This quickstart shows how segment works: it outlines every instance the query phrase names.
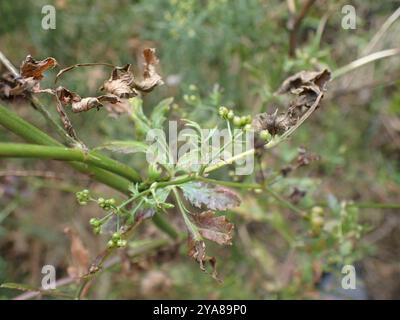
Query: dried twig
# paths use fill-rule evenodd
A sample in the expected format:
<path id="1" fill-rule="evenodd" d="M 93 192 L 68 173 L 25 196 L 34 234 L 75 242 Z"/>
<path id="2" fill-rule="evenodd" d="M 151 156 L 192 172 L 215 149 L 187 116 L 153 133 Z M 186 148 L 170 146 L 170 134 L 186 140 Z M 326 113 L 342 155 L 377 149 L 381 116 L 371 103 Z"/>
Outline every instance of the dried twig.
<path id="1" fill-rule="evenodd" d="M 307 0 L 304 4 L 300 12 L 297 16 L 293 16 L 289 19 L 288 24 L 288 28 L 290 33 L 289 36 L 289 55 L 290 57 L 294 57 L 297 44 L 297 33 L 302 21 L 306 16 L 309 10 L 313 4 L 314 4 L 315 0 Z"/>

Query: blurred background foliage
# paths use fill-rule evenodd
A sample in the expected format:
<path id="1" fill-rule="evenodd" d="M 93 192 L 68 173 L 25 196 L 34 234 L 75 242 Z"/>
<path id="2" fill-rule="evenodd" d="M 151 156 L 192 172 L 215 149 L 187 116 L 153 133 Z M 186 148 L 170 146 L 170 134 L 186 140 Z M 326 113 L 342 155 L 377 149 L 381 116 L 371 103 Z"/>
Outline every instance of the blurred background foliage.
<path id="1" fill-rule="evenodd" d="M 294 136 L 290 141 L 279 146 L 263 158 L 263 166 L 276 173 L 297 158 L 297 147 L 303 146 L 320 156 L 320 160 L 273 183 L 274 190 L 290 200 L 295 189 L 307 192 L 297 205 L 307 208 L 324 205 L 325 233 L 310 237 L 310 225 L 267 195 L 247 192 L 241 209 L 229 213 L 237 228 L 233 248 L 213 248 L 224 283 L 220 284 L 199 270 L 197 265 L 185 256 L 185 247 L 165 260 L 156 254 L 135 260 L 131 269 L 115 266 L 115 272 L 104 272 L 89 295 L 93 298 L 223 298 L 240 299 L 341 297 L 342 293 L 326 290 L 325 281 L 336 289 L 341 283 L 327 277 L 332 274 L 340 278 L 341 265 L 356 262 L 362 290 L 351 297 L 400 298 L 400 232 L 399 209 L 381 209 L 379 204 L 395 204 L 400 202 L 400 124 L 399 57 L 391 57 L 363 67 L 332 81 L 321 107 Z M 85 62 L 133 63 L 135 73 L 141 69 L 141 50 L 146 47 L 156 47 L 165 84 L 144 98 L 144 108 L 149 111 L 162 98 L 173 96 L 175 105 L 171 118 L 190 118 L 207 127 L 215 121 L 218 107 L 222 104 L 242 113 L 272 112 L 284 102 L 273 93 L 284 79 L 298 71 L 328 68 L 333 70 L 365 55 L 364 49 L 385 21 L 399 6 L 399 1 L 316 1 L 298 29 L 296 55 L 289 57 L 288 2 L 294 2 L 298 13 L 305 1 L 226 0 L 123 0 L 109 1 L 40 0 L 36 1 L 0 1 L 0 48 L 17 66 L 29 52 L 34 58 L 55 57 L 62 67 Z M 64 225 L 73 226 L 93 253 L 105 244 L 90 233 L 87 220 L 99 214 L 96 208 L 79 208 L 72 193 L 89 185 L 100 193 L 109 190 L 73 173 L 61 163 L 23 160 L 0 160 L 0 282 L 8 281 L 26 283 L 36 286 L 40 284 L 42 264 L 57 265 L 57 277 L 65 276 L 68 263 L 69 242 L 62 232 Z M 91 147 L 105 141 L 131 139 L 134 130 L 126 118 L 110 119 L 104 111 L 70 115 L 81 138 Z M 64 76 L 59 83 L 85 96 L 94 95 L 110 71 L 102 67 L 76 69 Z M 384 35 L 373 51 L 394 48 L 399 44 L 400 21 L 396 21 Z M 342 7 L 346 4 L 354 5 L 357 15 L 357 29 L 348 31 L 341 27 Z M 42 30 L 41 7 L 50 3 L 56 7 L 56 30 Z M 62 180 L 10 176 L 7 172 L 24 169 L 55 172 Z M 45 129 L 46 123 L 25 103 L 14 105 L 14 111 Z M 148 223 L 137 238 L 144 239 L 158 233 Z M 123 160 L 144 171 L 147 163 L 125 156 Z M 1 141 L 15 141 L 15 137 L 0 129 Z M 49 73 L 42 86 L 52 86 L 55 73 Z M 16 292 L 0 289 L 0 297 L 14 297 Z M 55 114 L 54 101 L 43 96 L 51 112 Z M 229 172 L 223 170 L 218 178 L 226 178 Z"/>

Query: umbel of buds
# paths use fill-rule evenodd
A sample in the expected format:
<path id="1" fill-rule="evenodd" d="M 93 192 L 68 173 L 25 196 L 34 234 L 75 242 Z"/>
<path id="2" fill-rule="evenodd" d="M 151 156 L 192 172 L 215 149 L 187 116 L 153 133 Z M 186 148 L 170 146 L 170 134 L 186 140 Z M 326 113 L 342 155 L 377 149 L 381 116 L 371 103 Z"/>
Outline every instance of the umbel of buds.
<path id="1" fill-rule="evenodd" d="M 241 128 L 245 128 L 247 126 L 251 124 L 252 120 L 251 116 L 249 115 L 245 116 L 234 116 L 233 120 L 233 124 L 237 127 Z"/>
<path id="2" fill-rule="evenodd" d="M 90 199 L 90 194 L 89 190 L 85 189 L 81 191 L 76 193 L 76 197 L 80 205 L 86 205 Z"/>
<path id="3" fill-rule="evenodd" d="M 108 241 L 107 246 L 109 248 L 113 248 L 117 247 L 119 248 L 126 247 L 127 243 L 127 241 L 123 239 L 120 232 L 115 232 L 112 236 L 110 240 Z"/>
<path id="4" fill-rule="evenodd" d="M 90 224 L 93 228 L 93 232 L 96 234 L 100 234 L 102 222 L 100 219 L 96 218 L 91 218 L 89 222 Z"/>
<path id="5" fill-rule="evenodd" d="M 224 106 L 221 106 L 218 111 L 219 115 L 222 119 L 228 120 L 232 120 L 234 118 L 234 114 L 233 110 L 231 110 Z"/>
<path id="6" fill-rule="evenodd" d="M 115 207 L 115 199 L 111 198 L 110 199 L 98 198 L 97 203 L 98 201 L 99 206 L 105 210 L 108 211 Z"/>

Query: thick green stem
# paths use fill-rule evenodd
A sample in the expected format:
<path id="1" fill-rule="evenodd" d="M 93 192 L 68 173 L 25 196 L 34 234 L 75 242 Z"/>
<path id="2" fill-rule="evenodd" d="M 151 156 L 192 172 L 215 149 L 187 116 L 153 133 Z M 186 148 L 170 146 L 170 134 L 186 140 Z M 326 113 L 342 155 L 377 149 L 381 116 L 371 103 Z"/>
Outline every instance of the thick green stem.
<path id="1" fill-rule="evenodd" d="M 37 128 L 24 120 L 6 108 L 0 105 L 0 125 L 2 125 L 28 142 L 45 145 L 58 146 L 62 146 L 62 144 Z M 114 173 L 135 182 L 139 182 L 141 180 L 139 174 L 134 169 L 119 162 L 102 155 L 94 151 L 90 151 L 91 159 L 95 159 L 99 162 L 103 162 L 101 168 Z M 69 149 L 72 150 L 80 150 L 78 149 Z"/>

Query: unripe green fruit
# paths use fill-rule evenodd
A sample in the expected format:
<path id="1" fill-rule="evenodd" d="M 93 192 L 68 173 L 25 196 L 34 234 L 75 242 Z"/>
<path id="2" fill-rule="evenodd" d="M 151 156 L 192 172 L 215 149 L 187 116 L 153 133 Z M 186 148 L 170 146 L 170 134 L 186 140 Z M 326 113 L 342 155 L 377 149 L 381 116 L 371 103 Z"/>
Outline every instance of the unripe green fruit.
<path id="1" fill-rule="evenodd" d="M 242 126 L 241 125 L 241 118 L 238 116 L 234 116 L 233 120 L 233 124 L 238 127 Z"/>
<path id="2" fill-rule="evenodd" d="M 115 244 L 112 240 L 109 240 L 107 243 L 107 247 L 111 249 L 112 248 L 116 245 Z"/>
<path id="3" fill-rule="evenodd" d="M 121 236 L 122 235 L 118 232 L 115 232 L 112 236 L 112 240 L 115 242 L 119 240 L 120 240 Z"/>
<path id="4" fill-rule="evenodd" d="M 234 112 L 232 110 L 228 110 L 230 111 L 228 112 L 226 117 L 228 120 L 232 120 L 234 117 Z"/>
<path id="5" fill-rule="evenodd" d="M 262 130 L 259 134 L 260 138 L 264 141 L 266 142 L 270 141 L 272 137 L 268 130 Z"/>
<path id="6" fill-rule="evenodd" d="M 117 241 L 117 246 L 121 248 L 126 246 L 127 245 L 127 241 L 125 240 L 120 239 L 120 240 Z"/>
<path id="7" fill-rule="evenodd" d="M 224 107 L 226 106 L 222 106 L 220 107 L 218 112 L 221 117 L 225 118 L 227 115 L 229 111 L 228 108 Z"/>

